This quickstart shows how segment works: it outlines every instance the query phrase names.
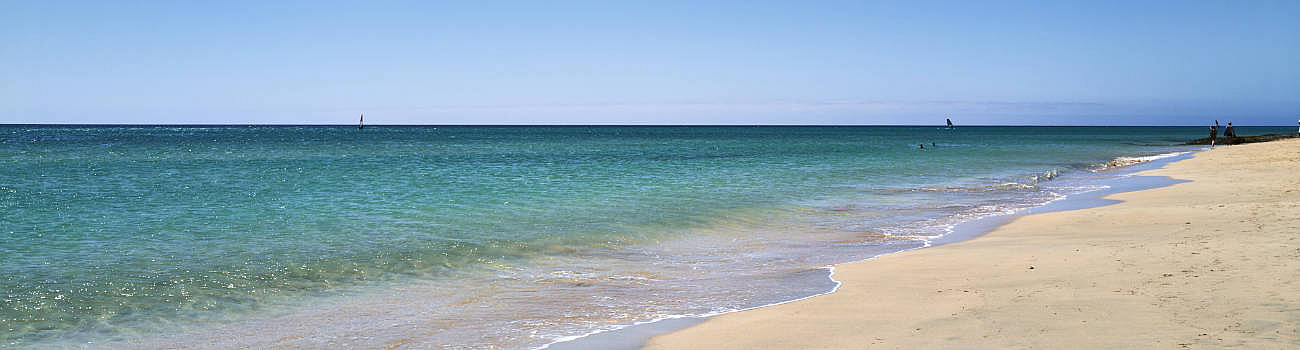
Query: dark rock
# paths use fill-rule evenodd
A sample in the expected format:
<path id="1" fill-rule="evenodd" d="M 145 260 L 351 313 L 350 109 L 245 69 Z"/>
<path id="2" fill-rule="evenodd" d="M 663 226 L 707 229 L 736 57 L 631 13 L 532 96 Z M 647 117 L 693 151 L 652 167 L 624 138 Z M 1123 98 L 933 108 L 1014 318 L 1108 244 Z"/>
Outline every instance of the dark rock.
<path id="1" fill-rule="evenodd" d="M 1294 138 L 1300 137 L 1300 134 L 1270 134 L 1266 135 L 1231 137 L 1217 137 L 1215 143 L 1217 145 L 1226 145 L 1252 143 L 1272 141 L 1283 139 Z M 1210 137 L 1188 141 L 1184 144 L 1193 145 L 1210 145 Z"/>

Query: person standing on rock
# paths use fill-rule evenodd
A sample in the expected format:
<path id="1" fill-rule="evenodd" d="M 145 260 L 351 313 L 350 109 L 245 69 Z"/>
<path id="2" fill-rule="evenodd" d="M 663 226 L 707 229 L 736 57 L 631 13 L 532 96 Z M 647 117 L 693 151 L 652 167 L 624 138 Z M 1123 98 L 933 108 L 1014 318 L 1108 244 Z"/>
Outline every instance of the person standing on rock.
<path id="1" fill-rule="evenodd" d="M 1218 132 L 1217 125 L 1213 125 L 1209 127 L 1210 132 L 1209 141 L 1210 139 L 1211 148 L 1213 148 L 1215 144 L 1215 142 Z"/>

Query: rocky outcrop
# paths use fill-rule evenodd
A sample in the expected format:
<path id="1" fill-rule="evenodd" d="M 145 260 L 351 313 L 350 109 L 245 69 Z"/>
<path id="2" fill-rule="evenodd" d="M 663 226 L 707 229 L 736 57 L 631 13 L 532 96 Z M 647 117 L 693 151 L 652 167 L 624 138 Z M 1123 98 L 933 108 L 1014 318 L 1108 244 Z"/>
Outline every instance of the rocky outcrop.
<path id="1" fill-rule="evenodd" d="M 1230 137 L 1217 137 L 1214 144 L 1221 145 L 1225 145 L 1251 143 L 1272 141 L 1281 139 L 1294 138 L 1300 137 L 1300 134 L 1269 134 L 1265 135 Z M 1209 137 L 1187 141 L 1185 144 L 1192 145 L 1207 145 L 1211 144 Z"/>

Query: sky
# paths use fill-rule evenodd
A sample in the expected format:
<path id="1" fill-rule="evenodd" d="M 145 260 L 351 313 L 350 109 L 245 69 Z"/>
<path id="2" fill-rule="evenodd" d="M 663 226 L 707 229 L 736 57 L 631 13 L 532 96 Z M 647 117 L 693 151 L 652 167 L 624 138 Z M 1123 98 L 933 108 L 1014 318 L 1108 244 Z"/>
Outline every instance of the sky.
<path id="1" fill-rule="evenodd" d="M 1300 118 L 1300 1 L 689 1 L 354 1 L 0 1 L 0 123 L 239 124 L 353 124 L 363 112 L 368 124 L 815 124 L 820 125 L 941 124 L 945 118 L 968 125 L 1206 125 L 1217 119 L 1243 125 L 1295 125 Z"/>

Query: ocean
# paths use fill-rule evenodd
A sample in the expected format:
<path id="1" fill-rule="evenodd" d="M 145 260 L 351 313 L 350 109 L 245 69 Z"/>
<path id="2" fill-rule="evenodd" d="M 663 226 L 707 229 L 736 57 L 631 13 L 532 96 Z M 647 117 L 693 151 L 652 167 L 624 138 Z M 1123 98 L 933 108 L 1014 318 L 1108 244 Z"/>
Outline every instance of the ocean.
<path id="1" fill-rule="evenodd" d="M 1201 148 L 1180 142 L 1206 136 L 1204 127 L 613 127 L 370 126 L 363 130 L 348 126 L 0 126 L 0 323 L 0 347 L 377 347 L 527 349 L 589 333 L 657 319 L 715 314 L 821 294 L 834 287 L 823 266 L 924 246 L 960 222 L 1032 208 L 1069 195 L 1104 187 L 1113 166 Z M 1292 132 L 1292 128 L 1239 127 L 1238 135 Z"/>

